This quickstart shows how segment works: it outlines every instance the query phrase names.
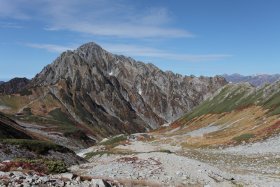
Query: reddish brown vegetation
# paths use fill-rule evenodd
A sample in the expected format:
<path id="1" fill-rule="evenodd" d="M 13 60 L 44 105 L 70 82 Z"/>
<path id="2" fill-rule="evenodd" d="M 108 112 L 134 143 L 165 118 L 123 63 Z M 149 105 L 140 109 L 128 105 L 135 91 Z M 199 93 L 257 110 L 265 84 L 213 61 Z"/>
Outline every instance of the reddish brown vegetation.
<path id="1" fill-rule="evenodd" d="M 43 165 L 38 163 L 32 163 L 20 161 L 11 161 L 9 162 L 4 162 L 0 163 L 0 171 L 7 172 L 17 170 L 34 171 L 40 173 L 45 173 L 47 172 L 47 168 Z"/>

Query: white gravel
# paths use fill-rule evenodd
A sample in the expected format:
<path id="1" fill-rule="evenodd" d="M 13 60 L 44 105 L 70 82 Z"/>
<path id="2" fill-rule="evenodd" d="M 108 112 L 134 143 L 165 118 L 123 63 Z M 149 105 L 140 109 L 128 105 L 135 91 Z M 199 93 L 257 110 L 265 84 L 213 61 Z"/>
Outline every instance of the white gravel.
<path id="1" fill-rule="evenodd" d="M 222 152 L 227 153 L 231 153 L 243 155 L 254 154 L 259 154 L 280 153 L 280 136 L 276 136 L 268 139 L 262 142 L 259 142 L 251 144 L 241 145 L 224 149 Z"/>
<path id="2" fill-rule="evenodd" d="M 74 172 L 83 175 L 98 177 L 107 177 L 111 179 L 123 179 L 140 180 L 149 181 L 155 183 L 161 183 L 168 186 L 194 184 L 192 185 L 199 184 L 214 186 L 233 186 L 230 181 L 231 177 L 218 169 L 195 160 L 173 154 L 157 152 L 151 153 L 143 153 L 135 155 L 119 156 L 114 155 L 108 156 L 104 155 L 100 157 L 96 157 L 92 159 L 90 164 L 81 165 L 80 167 L 75 166 L 70 169 Z"/>
<path id="3" fill-rule="evenodd" d="M 219 126 L 216 126 L 212 124 L 211 125 L 192 131 L 186 134 L 192 137 L 201 137 L 205 134 L 206 134 L 217 131 L 221 129 Z"/>
<path id="4" fill-rule="evenodd" d="M 244 186 L 252 186 L 257 187 L 268 186 L 275 187 L 280 186 L 280 178 L 255 172 L 254 171 L 243 174 L 229 171 L 221 167 L 213 166 L 207 163 L 187 157 L 175 154 L 183 150 L 179 147 L 163 144 L 156 144 L 152 142 L 131 141 L 129 145 L 124 146 L 122 145 L 115 148 L 120 149 L 126 149 L 128 153 L 133 150 L 134 154 L 124 155 L 98 155 L 90 159 L 90 163 L 71 167 L 71 171 L 80 175 L 84 175 L 88 176 L 113 179 L 118 180 L 122 179 L 133 180 L 139 180 L 148 181 L 154 183 L 160 183 L 164 186 L 173 186 L 198 185 L 214 187 L 217 186 L 234 186 L 237 184 L 241 184 Z M 175 153 L 167 154 L 169 153 L 159 152 L 164 149 L 169 150 Z M 280 139 L 272 139 L 274 143 Z"/>

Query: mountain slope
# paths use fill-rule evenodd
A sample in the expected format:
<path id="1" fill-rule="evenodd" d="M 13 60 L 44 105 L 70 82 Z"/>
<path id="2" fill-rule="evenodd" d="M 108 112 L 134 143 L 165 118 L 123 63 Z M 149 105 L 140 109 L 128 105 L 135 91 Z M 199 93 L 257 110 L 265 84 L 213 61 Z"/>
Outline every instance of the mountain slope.
<path id="1" fill-rule="evenodd" d="M 243 142 L 257 142 L 279 134 L 280 130 L 280 123 L 279 119 L 280 115 L 280 95 L 279 90 L 280 86 L 280 82 L 276 82 L 273 84 L 264 86 L 260 88 L 256 88 L 247 83 L 248 84 L 230 84 L 219 90 L 215 95 L 204 102 L 192 111 L 173 123 L 170 127 L 161 130 L 170 136 L 177 135 L 184 139 L 185 146 L 213 146 L 232 145 L 239 144 Z"/>
<path id="2" fill-rule="evenodd" d="M 0 139 L 12 138 L 19 139 L 32 139 L 32 137 L 25 132 L 24 131 L 17 123 L 1 113 L 0 114 Z"/>
<path id="3" fill-rule="evenodd" d="M 228 82 L 237 83 L 243 83 L 247 82 L 255 86 L 263 86 L 263 85 L 272 83 L 280 79 L 280 74 L 269 75 L 265 74 L 255 75 L 249 76 L 245 76 L 238 74 L 233 74 L 229 75 L 226 74 L 222 75 Z"/>
<path id="4" fill-rule="evenodd" d="M 194 77 L 184 76 L 170 72 L 164 72 L 153 65 L 135 61 L 131 58 L 111 54 L 103 49 L 95 43 L 88 43 L 73 51 L 67 51 L 63 53 L 51 64 L 45 67 L 27 86 L 23 94 L 4 95 L 0 97 L 0 105 L 4 112 L 12 114 L 18 113 L 17 119 L 24 125 L 26 122 L 47 127 L 51 132 L 59 132 L 73 136 L 79 128 L 85 136 L 98 140 L 108 136 L 123 133 L 141 132 L 159 127 L 161 125 L 176 119 L 184 113 L 189 111 L 211 95 L 218 89 L 227 83 L 224 78 L 220 77 Z"/>

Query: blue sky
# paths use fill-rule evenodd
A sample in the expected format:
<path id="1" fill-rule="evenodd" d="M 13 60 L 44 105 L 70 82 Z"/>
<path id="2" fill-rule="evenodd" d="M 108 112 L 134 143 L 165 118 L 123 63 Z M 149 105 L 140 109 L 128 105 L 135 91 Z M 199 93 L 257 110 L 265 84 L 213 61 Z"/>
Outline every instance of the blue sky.
<path id="1" fill-rule="evenodd" d="M 0 0 L 0 80 L 7 80 L 15 76 L 32 78 L 45 66 L 50 63 L 64 50 L 77 48 L 81 44 L 92 41 L 96 42 L 108 51 L 118 54 L 123 54 L 145 62 L 151 62 L 165 70 L 169 70 L 186 75 L 205 75 L 209 76 L 226 73 L 254 74 L 267 73 L 271 74 L 280 73 L 280 0 L 274 0 L 161 0 L 141 0 L 137 1 L 131 0 L 19 0 Z"/>

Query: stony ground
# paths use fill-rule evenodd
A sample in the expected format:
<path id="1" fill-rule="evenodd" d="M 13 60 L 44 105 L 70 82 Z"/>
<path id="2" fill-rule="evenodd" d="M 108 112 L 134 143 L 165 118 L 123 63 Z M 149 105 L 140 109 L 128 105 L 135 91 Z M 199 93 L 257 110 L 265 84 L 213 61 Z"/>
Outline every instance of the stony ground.
<path id="1" fill-rule="evenodd" d="M 145 134 L 135 134 L 117 143 L 107 139 L 105 143 L 83 150 L 79 151 L 78 155 L 87 158 L 89 162 L 84 164 L 72 166 L 69 170 L 69 173 L 53 175 L 30 174 L 23 171 L 9 172 L 4 172 L 0 173 L 0 186 L 72 186 L 91 187 L 116 186 L 140 186 L 176 186 L 205 187 L 250 186 L 254 187 L 273 186 L 280 186 L 280 150 L 277 149 L 278 137 L 272 138 L 260 143 L 252 144 L 240 145 L 235 148 L 215 149 L 198 149 L 184 148 L 177 145 L 175 146 L 160 141 L 162 137 L 157 135 L 153 136 Z M 268 145 L 276 148 L 264 148 Z"/>
<path id="2" fill-rule="evenodd" d="M 143 185 L 152 186 L 243 186 L 280 186 L 280 157 L 279 153 L 270 153 L 264 152 L 256 154 L 248 154 L 245 152 L 241 154 L 231 152 L 230 149 L 221 150 L 203 149 L 184 149 L 180 147 L 167 144 L 162 144 L 158 141 L 142 141 L 131 139 L 125 144 L 114 147 L 110 152 L 104 150 L 102 146 L 90 148 L 88 151 L 97 153 L 89 160 L 91 163 L 72 167 L 71 171 L 76 174 L 109 179 L 124 180 L 129 181 L 134 184 L 136 180 Z M 83 150 L 81 156 L 86 155 L 87 150 Z"/>
<path id="3" fill-rule="evenodd" d="M 59 187 L 103 187 L 120 186 L 120 184 L 116 181 L 110 180 L 106 180 L 91 178 L 83 178 L 79 176 L 76 176 L 71 173 L 67 173 L 54 175 L 44 175 L 36 173 L 30 173 L 15 171 L 11 172 L 0 172 L 0 186 L 15 187 L 31 187 L 35 186 L 46 187 L 50 186 Z"/>

